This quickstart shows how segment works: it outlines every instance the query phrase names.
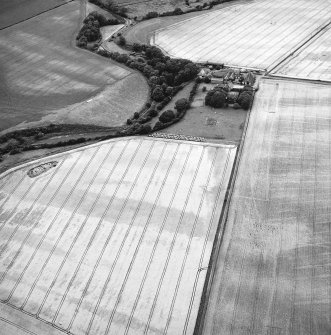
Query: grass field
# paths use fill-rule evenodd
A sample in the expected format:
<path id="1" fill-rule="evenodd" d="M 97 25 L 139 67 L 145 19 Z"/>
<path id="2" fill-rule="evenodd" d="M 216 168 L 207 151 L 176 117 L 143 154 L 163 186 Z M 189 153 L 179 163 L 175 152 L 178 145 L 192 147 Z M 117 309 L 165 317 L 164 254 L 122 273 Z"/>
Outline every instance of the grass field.
<path id="1" fill-rule="evenodd" d="M 8 26 L 12 25 L 30 18 L 41 13 L 62 5 L 66 3 L 72 1 L 70 0 L 15 0 L 1 0 L 0 5 L 0 30 Z"/>
<path id="2" fill-rule="evenodd" d="M 201 90 L 205 86 L 210 90 L 216 86 L 213 84 L 200 84 L 198 88 L 193 102 L 192 102 L 191 107 L 180 121 L 161 131 L 165 133 L 179 134 L 203 137 L 213 140 L 218 140 L 220 139 L 236 143 L 240 142 L 243 130 L 243 126 L 245 122 L 247 114 L 247 111 L 241 109 L 235 110 L 231 107 L 225 108 L 214 108 L 204 105 L 204 101 L 206 93 Z M 177 99 L 188 97 L 193 86 L 193 83 L 192 83 L 179 92 L 174 98 L 163 110 L 174 109 Z M 157 118 L 154 122 L 154 125 L 157 121 Z"/>
<path id="3" fill-rule="evenodd" d="M 198 62 L 213 62 L 242 67 L 266 69 L 276 63 L 305 40 L 322 25 L 330 21 L 329 9 L 331 4 L 330 0 L 319 0 L 312 2 L 308 0 L 296 0 L 292 1 L 282 0 L 278 1 L 270 0 L 260 0 L 250 3 L 246 3 L 235 6 L 230 6 L 221 10 L 212 12 L 156 31 L 151 43 L 160 47 L 173 57 L 185 58 Z"/>
<path id="4" fill-rule="evenodd" d="M 308 79 L 319 80 L 324 80 L 331 81 L 331 25 L 327 29 L 320 34 L 319 34 L 314 38 L 302 49 L 300 49 L 295 53 L 284 63 L 272 71 L 273 74 L 283 75 Z"/>
<path id="5" fill-rule="evenodd" d="M 109 60 L 75 47 L 75 35 L 85 14 L 85 6 L 77 0 L 24 22 L 0 31 L 0 80 L 0 130 L 6 129 L 22 123 L 35 121 L 48 122 L 88 123 L 95 122 L 99 125 L 111 126 L 118 125 L 119 114 L 121 123 L 144 105 L 149 92 L 148 86 L 142 75 L 117 65 Z M 132 92 L 132 85 L 139 87 L 136 92 Z"/>
<path id="6" fill-rule="evenodd" d="M 215 276 L 212 285 L 203 334 L 215 334 L 293 335 L 330 334 L 331 324 L 330 316 L 331 298 L 330 281 L 331 277 L 330 210 L 330 196 L 331 184 L 330 173 L 331 91 L 329 86 L 295 81 L 265 80 L 260 81 L 260 89 L 255 98 L 231 202 L 223 240 L 217 262 Z"/>
<path id="7" fill-rule="evenodd" d="M 0 177 L 0 227 L 1 231 L 0 260 L 0 309 L 2 316 L 0 323 L 11 321 L 15 325 L 23 324 L 31 331 L 27 318 L 44 321 L 75 334 L 192 334 L 213 242 L 236 150 L 235 146 L 216 145 L 205 143 L 171 141 L 148 138 L 132 139 L 105 142 L 78 150 L 46 158 L 41 161 L 32 163 Z M 31 179 L 27 174 L 30 169 L 50 160 L 58 165 Z M 14 308 L 21 308 L 19 314 Z"/>

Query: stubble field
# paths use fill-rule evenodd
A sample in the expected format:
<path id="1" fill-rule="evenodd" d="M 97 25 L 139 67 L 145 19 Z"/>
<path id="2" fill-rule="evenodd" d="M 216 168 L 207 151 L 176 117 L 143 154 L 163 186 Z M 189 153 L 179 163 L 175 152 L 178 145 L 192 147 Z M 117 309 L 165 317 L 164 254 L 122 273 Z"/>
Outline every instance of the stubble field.
<path id="1" fill-rule="evenodd" d="M 150 42 L 166 51 L 170 56 L 189 59 L 196 62 L 210 62 L 223 63 L 227 65 L 261 69 L 266 69 L 276 64 L 315 32 L 322 26 L 330 22 L 329 8 L 330 10 L 331 0 L 319 0 L 312 2 L 308 0 L 296 0 L 292 1 L 282 0 L 276 2 L 272 0 L 259 0 L 251 3 L 246 3 L 227 7 L 221 10 L 202 15 L 156 31 Z"/>
<path id="2" fill-rule="evenodd" d="M 330 211 L 331 185 L 330 173 L 331 91 L 330 86 L 293 81 L 270 80 L 264 79 L 255 98 L 235 185 L 231 201 L 222 245 L 215 269 L 215 276 L 212 285 L 203 334 L 236 334 L 329 335 L 331 327 L 330 313 L 331 301 L 330 281 L 331 277 Z"/>
<path id="3" fill-rule="evenodd" d="M 58 165 L 33 179 L 26 174 L 30 168 L 40 164 L 35 162 L 1 177 L 0 209 L 1 248 L 0 257 L 0 312 L 18 326 L 25 318 L 25 313 L 57 327 L 75 334 L 192 334 L 213 242 L 237 147 L 212 144 L 161 140 L 149 138 L 114 140 L 45 159 L 41 162 L 55 161 Z M 12 315 L 17 317 L 10 316 L 6 308 L 14 308 Z M 17 314 L 15 308 L 21 308 L 22 313 Z M 24 325 L 29 331 L 29 323 L 25 321 Z"/>
<path id="4" fill-rule="evenodd" d="M 331 81 L 331 24 L 327 29 L 310 41 L 308 44 L 291 56 L 288 60 L 272 71 L 272 74 L 283 75 L 293 77 L 316 80 Z"/>
<path id="5" fill-rule="evenodd" d="M 31 122 L 44 123 L 51 122 L 74 123 L 93 123 L 98 125 L 113 126 L 123 123 L 126 119 L 143 106 L 148 96 L 149 88 L 142 75 L 120 66 L 102 57 L 75 47 L 75 36 L 85 15 L 85 5 L 77 0 L 26 21 L 0 31 L 0 65 L 1 71 L 0 80 L 0 131 L 17 125 L 25 126 Z M 132 90 L 133 85 L 138 90 Z"/>

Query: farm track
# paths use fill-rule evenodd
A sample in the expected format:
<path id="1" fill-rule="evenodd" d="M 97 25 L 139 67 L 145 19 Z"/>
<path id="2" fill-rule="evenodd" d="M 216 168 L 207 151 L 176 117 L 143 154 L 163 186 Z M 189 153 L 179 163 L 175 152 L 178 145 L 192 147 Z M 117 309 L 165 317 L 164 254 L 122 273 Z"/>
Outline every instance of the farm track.
<path id="1" fill-rule="evenodd" d="M 36 178 L 30 178 L 25 173 L 35 162 L 14 170 L 4 176 L 1 182 L 5 187 L 1 192 L 2 203 L 1 219 L 4 223 L 2 228 L 0 298 L 0 309 L 6 315 L 6 308 L 21 311 L 22 320 L 29 318 L 53 327 L 55 331 L 63 331 L 75 334 L 88 333 L 94 334 L 115 333 L 150 333 L 158 329 L 166 334 L 182 332 L 183 326 L 189 333 L 193 329 L 205 274 L 202 269 L 207 265 L 216 229 L 219 214 L 226 190 L 236 149 L 232 146 L 144 138 L 143 139 L 114 140 L 59 155 L 51 158 L 59 162 L 55 168 Z M 14 323 L 14 317 L 7 316 L 0 324 Z M 27 327 L 31 334 L 40 334 L 37 330 Z M 190 303 L 190 314 L 186 313 Z M 13 178 L 16 173 L 20 178 Z"/>

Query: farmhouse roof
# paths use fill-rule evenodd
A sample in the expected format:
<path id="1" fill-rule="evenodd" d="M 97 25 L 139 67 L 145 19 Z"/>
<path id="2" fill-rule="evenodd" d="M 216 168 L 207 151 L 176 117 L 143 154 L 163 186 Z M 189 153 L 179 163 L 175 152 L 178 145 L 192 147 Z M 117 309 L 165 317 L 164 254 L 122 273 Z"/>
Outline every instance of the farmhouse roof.
<path id="1" fill-rule="evenodd" d="M 213 71 L 213 76 L 219 78 L 223 78 L 228 74 L 229 70 L 230 69 L 220 69 L 222 70 L 217 70 Z"/>
<path id="2" fill-rule="evenodd" d="M 211 74 L 211 73 L 210 69 L 206 68 L 205 68 L 201 69 L 201 70 L 198 75 L 201 76 L 207 76 Z"/>
<path id="3" fill-rule="evenodd" d="M 250 84 L 248 85 L 253 85 L 255 80 L 255 76 L 250 72 L 246 73 L 248 74 L 243 74 L 244 80 L 246 82 Z"/>

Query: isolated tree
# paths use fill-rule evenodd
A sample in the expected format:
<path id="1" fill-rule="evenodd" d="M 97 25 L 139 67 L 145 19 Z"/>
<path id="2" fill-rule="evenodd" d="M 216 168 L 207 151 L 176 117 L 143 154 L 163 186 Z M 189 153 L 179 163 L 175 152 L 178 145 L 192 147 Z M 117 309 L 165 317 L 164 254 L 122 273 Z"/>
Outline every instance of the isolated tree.
<path id="1" fill-rule="evenodd" d="M 133 51 L 137 52 L 141 52 L 142 50 L 142 46 L 140 44 L 136 43 L 134 43 L 132 47 Z"/>
<path id="2" fill-rule="evenodd" d="M 226 101 L 226 94 L 222 91 L 216 91 L 211 98 L 211 106 L 216 107 L 214 108 L 219 108 L 223 107 L 223 106 Z"/>
<path id="3" fill-rule="evenodd" d="M 178 112 L 180 112 L 184 110 L 188 107 L 188 100 L 184 98 L 177 100 L 175 104 L 175 107 Z"/>
<path id="4" fill-rule="evenodd" d="M 225 92 L 221 90 L 210 90 L 206 95 L 205 99 L 205 103 L 208 107 L 209 106 L 217 108 L 221 108 L 225 104 L 227 96 Z"/>
<path id="5" fill-rule="evenodd" d="M 119 35 L 118 44 L 118 45 L 123 46 L 127 45 L 126 44 L 126 39 L 121 35 L 120 37 Z"/>
<path id="6" fill-rule="evenodd" d="M 243 109 L 248 110 L 252 102 L 253 98 L 252 94 L 251 94 L 247 91 L 245 91 L 240 94 L 238 99 L 237 101 L 238 103 Z"/>
<path id="7" fill-rule="evenodd" d="M 150 19 L 155 18 L 159 16 L 158 12 L 154 11 L 150 11 L 152 12 L 148 12 L 145 16 L 144 18 L 146 19 Z"/>
<path id="8" fill-rule="evenodd" d="M 165 98 L 162 88 L 159 86 L 157 86 L 153 91 L 152 96 L 153 100 L 157 101 L 155 102 L 160 102 Z"/>
<path id="9" fill-rule="evenodd" d="M 173 15 L 182 15 L 184 13 L 182 9 L 180 8 L 175 8 L 173 12 Z"/>
<path id="10" fill-rule="evenodd" d="M 167 123 L 171 121 L 175 118 L 175 114 L 172 110 L 168 110 L 164 112 L 160 115 L 159 120 L 159 121 L 163 123 Z"/>
<path id="11" fill-rule="evenodd" d="M 169 86 L 167 86 L 165 93 L 167 96 L 171 96 L 173 93 L 173 87 Z"/>

